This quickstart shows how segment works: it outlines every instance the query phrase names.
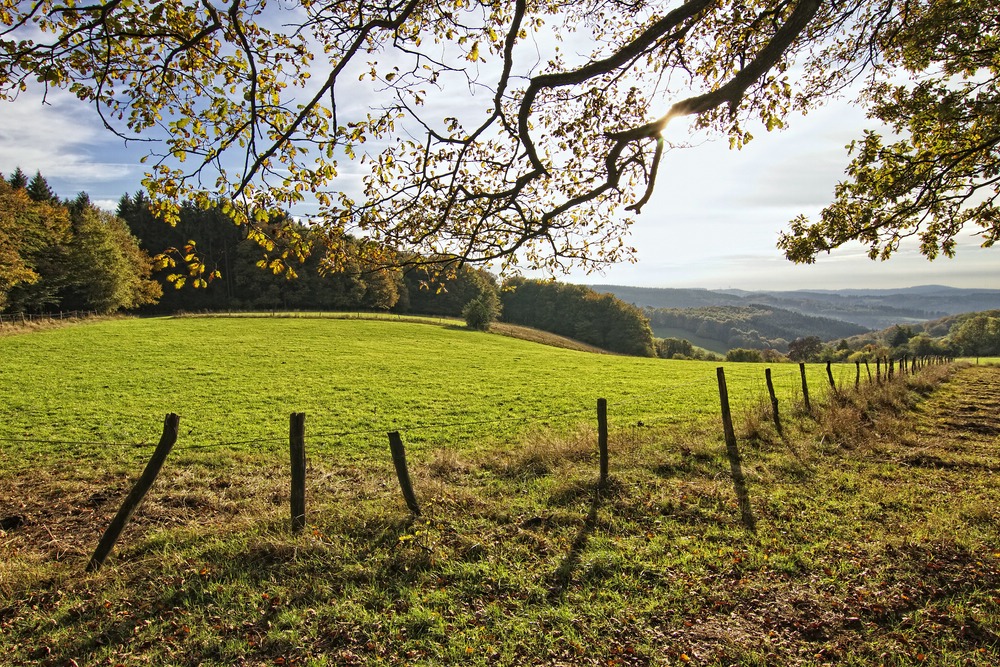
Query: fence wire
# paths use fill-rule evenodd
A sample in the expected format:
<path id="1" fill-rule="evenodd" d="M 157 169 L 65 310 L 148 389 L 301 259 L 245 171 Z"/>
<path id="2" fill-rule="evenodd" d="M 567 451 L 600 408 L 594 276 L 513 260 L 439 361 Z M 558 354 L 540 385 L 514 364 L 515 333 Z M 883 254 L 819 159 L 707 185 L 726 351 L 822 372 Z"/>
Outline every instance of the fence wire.
<path id="1" fill-rule="evenodd" d="M 402 427 L 388 425 L 361 429 L 325 430 L 309 433 L 310 439 L 329 440 L 376 436 L 393 431 L 418 432 L 519 423 L 529 426 L 543 424 L 566 418 L 594 414 L 594 405 L 551 414 L 501 416 L 476 420 L 423 422 Z M 702 387 L 716 379 L 706 374 L 706 378 L 671 384 L 653 392 L 638 392 L 621 396 L 610 404 L 610 419 L 649 426 L 660 420 L 672 425 L 695 420 L 690 415 L 706 414 L 700 408 L 687 415 L 680 415 L 675 412 L 660 412 L 641 407 L 662 398 L 674 398 L 679 392 Z M 723 366 L 727 383 L 738 383 L 751 390 L 729 395 L 732 409 L 737 412 L 750 410 L 769 405 L 763 368 L 770 368 L 774 386 L 790 386 L 793 399 L 797 399 L 801 388 L 801 370 L 787 365 L 767 366 L 757 365 L 753 368 L 731 365 Z M 120 442 L 108 440 L 88 440 L 0 437 L 0 443 L 15 444 L 38 444 L 87 447 L 152 448 L 155 442 Z M 207 450 L 254 445 L 278 445 L 288 442 L 287 436 L 266 435 L 231 441 L 196 442 L 176 445 L 175 450 Z M 809 389 L 819 398 L 831 391 L 822 365 L 807 366 L 807 376 L 815 386 L 819 374 L 823 373 L 822 383 Z M 853 388 L 857 370 L 838 363 L 835 379 L 838 391 Z M 54 410 L 18 410 L 18 414 L 52 419 Z M 135 415 L 131 421 L 149 421 L 150 414 Z M 867 371 L 861 373 L 861 384 L 868 384 Z M 897 368 L 896 377 L 910 375 L 909 371 L 902 372 Z M 883 366 L 881 378 L 887 377 L 887 369 Z"/>

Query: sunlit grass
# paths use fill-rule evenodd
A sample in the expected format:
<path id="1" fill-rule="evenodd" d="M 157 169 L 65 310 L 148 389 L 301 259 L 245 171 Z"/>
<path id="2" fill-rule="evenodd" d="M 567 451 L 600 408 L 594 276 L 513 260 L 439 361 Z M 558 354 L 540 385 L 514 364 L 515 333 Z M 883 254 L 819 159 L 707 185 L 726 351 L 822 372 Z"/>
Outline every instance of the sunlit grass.
<path id="1" fill-rule="evenodd" d="M 306 411 L 310 446 L 351 458 L 384 448 L 384 432 L 400 429 L 414 447 L 476 448 L 516 440 L 528 432 L 549 428 L 562 431 L 593 421 L 597 397 L 607 398 L 612 425 L 702 424 L 719 418 L 716 363 L 634 358 L 572 351 L 468 330 L 453 324 L 316 319 L 162 319 L 111 321 L 0 338 L 0 438 L 96 443 L 56 447 L 79 457 L 99 454 L 103 443 L 154 443 L 165 412 L 181 414 L 182 436 L 177 447 L 237 443 L 246 450 L 282 446 L 287 437 L 287 414 Z M 765 393 L 762 365 L 726 364 L 733 409 L 754 403 Z M 790 407 L 801 393 L 797 366 L 786 363 L 773 369 L 780 400 Z M 820 399 L 828 390 L 824 368 L 810 367 L 810 390 Z M 852 382 L 853 367 L 837 367 L 840 383 Z"/>
<path id="2" fill-rule="evenodd" d="M 107 424 L 103 436 L 123 437 L 115 408 L 133 399 L 132 410 L 149 411 L 146 440 L 153 440 L 166 410 L 182 412 L 182 439 L 103 570 L 87 575 L 82 568 L 150 449 L 88 447 L 5 443 L 0 462 L 0 516 L 23 515 L 25 525 L 0 536 L 0 664 L 309 665 L 647 665 L 996 664 L 1000 584 L 998 451 L 989 430 L 1000 415 L 995 368 L 968 368 L 937 389 L 941 371 L 829 400 L 824 366 L 809 369 L 815 415 L 807 418 L 797 406 L 798 366 L 774 366 L 787 431 L 781 439 L 760 406 L 763 366 L 726 363 L 755 531 L 743 524 L 719 426 L 715 364 L 634 359 L 572 352 L 435 325 L 398 323 L 248 322 L 157 320 L 82 326 L 39 344 L 66 367 L 64 402 L 45 382 L 21 385 L 66 423 Z M 289 531 L 287 411 L 307 411 L 307 529 L 297 536 Z M 412 518 L 399 495 L 383 437 L 390 424 L 410 424 L 403 435 L 414 448 L 411 473 L 423 514 Z M 576 377 L 604 392 L 611 405 L 611 484 L 598 491 L 592 386 L 577 387 Z M 241 382 L 270 382 L 252 361 L 273 368 L 291 360 L 306 384 L 266 385 L 283 400 L 265 409 L 233 397 Z M 361 396 L 377 396 L 378 417 L 359 407 L 357 423 L 375 431 L 368 436 L 323 439 L 317 425 L 333 396 L 343 421 Z M 53 377 L 25 341 L 13 355 L 4 339 L 3 402 L 19 400 L 8 378 Z M 453 396 L 498 423 L 420 430 L 430 419 L 469 419 L 428 398 L 430 387 L 454 385 Z M 184 410 L 165 407 L 149 372 L 158 362 L 175 368 L 162 382 L 188 401 Z M 227 435 L 236 423 L 276 440 L 199 448 Z M 190 368 L 216 370 L 211 390 L 184 394 L 181 379 L 196 377 Z M 89 379 L 79 358 L 118 364 L 103 380 Z M 534 421 L 535 411 L 553 402 L 582 412 Z M 852 387 L 854 366 L 834 368 L 839 386 Z M 91 395 L 106 384 L 118 399 L 110 407 Z M 127 399 L 124 376 L 153 397 Z M 416 370 L 406 384 L 383 381 Z M 525 412 L 501 424 L 510 406 Z M 509 394 L 519 398 L 498 408 L 493 404 Z M 473 365 L 480 384 L 463 377 Z M 255 356 L 261 344 L 275 357 Z"/>

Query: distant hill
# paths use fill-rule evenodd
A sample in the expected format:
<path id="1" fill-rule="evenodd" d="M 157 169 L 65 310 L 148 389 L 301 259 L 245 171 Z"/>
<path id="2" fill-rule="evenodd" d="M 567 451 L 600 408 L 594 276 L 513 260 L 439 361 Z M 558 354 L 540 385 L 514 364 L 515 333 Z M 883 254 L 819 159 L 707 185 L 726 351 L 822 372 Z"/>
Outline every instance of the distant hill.
<path id="1" fill-rule="evenodd" d="M 967 320 L 980 315 L 991 317 L 1000 317 L 1000 310 L 987 310 L 970 312 L 947 316 L 933 320 L 911 325 L 903 325 L 913 334 L 925 333 L 934 338 L 943 338 L 948 336 L 956 329 Z M 871 331 L 848 339 L 852 347 L 859 347 L 870 343 L 883 344 L 893 336 L 896 325 L 884 329 Z"/>
<path id="2" fill-rule="evenodd" d="M 844 321 L 807 315 L 763 304 L 740 305 L 726 305 L 697 308 L 648 308 L 646 312 L 655 335 L 659 337 L 683 338 L 708 349 L 722 353 L 737 347 L 756 349 L 772 348 L 785 351 L 789 342 L 801 337 L 816 336 L 825 341 L 855 336 L 867 332 L 868 328 Z"/>
<path id="3" fill-rule="evenodd" d="M 882 329 L 897 324 L 916 324 L 944 317 L 968 312 L 1000 309 L 1000 290 L 954 288 L 945 286 L 933 285 L 896 289 L 883 289 L 766 291 L 646 288 L 609 285 L 590 285 L 594 291 L 611 293 L 623 300 L 641 307 L 656 308 L 699 308 L 717 306 L 747 306 L 751 304 L 766 305 L 807 315 L 849 322 L 870 329 Z"/>

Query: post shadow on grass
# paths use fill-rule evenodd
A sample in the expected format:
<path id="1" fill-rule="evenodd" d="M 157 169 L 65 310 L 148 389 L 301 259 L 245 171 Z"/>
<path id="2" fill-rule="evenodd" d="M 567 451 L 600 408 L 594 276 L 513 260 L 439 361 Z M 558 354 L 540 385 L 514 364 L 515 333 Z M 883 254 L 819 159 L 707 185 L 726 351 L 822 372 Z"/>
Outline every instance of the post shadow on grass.
<path id="1" fill-rule="evenodd" d="M 753 515 L 746 483 L 741 464 L 741 459 L 738 448 L 732 421 L 724 370 L 723 366 L 717 368 L 717 370 L 722 416 L 727 454 L 730 463 L 733 481 L 740 510 L 742 522 L 746 528 L 752 532 L 756 532 L 756 522 Z"/>
<path id="2" fill-rule="evenodd" d="M 581 561 L 582 555 L 586 548 L 587 544 L 597 525 L 599 511 L 603 503 L 602 491 L 606 489 L 606 485 L 598 485 L 595 489 L 588 513 L 568 552 L 552 576 L 552 584 L 549 591 L 549 598 L 554 600 L 563 597 Z"/>
<path id="3" fill-rule="evenodd" d="M 607 414 L 607 400 L 599 397 L 597 404 L 599 476 L 589 510 L 584 523 L 573 542 L 569 551 L 553 575 L 553 583 L 550 589 L 550 598 L 554 599 L 562 597 L 579 565 L 582 554 L 586 547 L 587 543 L 597 524 L 599 510 L 602 504 L 602 493 L 609 489 L 608 423 Z"/>

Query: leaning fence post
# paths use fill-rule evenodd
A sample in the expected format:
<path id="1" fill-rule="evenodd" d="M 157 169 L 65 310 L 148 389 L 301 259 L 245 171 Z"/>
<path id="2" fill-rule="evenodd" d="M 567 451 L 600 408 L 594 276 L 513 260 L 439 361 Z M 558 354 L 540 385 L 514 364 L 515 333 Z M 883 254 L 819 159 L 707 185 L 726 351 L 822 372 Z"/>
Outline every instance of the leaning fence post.
<path id="1" fill-rule="evenodd" d="M 828 378 L 829 383 L 834 393 L 836 394 L 837 388 L 834 379 L 831 367 L 831 361 L 826 361 L 826 370 Z"/>
<path id="2" fill-rule="evenodd" d="M 769 393 L 772 410 L 772 418 L 779 436 L 783 435 L 779 414 L 778 402 L 772 381 L 771 368 L 765 368 L 765 376 L 767 388 Z"/>
<path id="3" fill-rule="evenodd" d="M 290 499 L 292 532 L 302 531 L 306 523 L 305 496 L 306 463 L 305 450 L 305 413 L 291 413 L 290 418 L 289 436 L 291 471 L 291 492 Z"/>
<path id="4" fill-rule="evenodd" d="M 799 365 L 804 403 L 807 412 L 811 412 L 810 400 L 809 399 L 808 388 L 806 376 L 805 363 L 800 361 Z"/>
<path id="5" fill-rule="evenodd" d="M 732 476 L 737 496 L 743 523 L 749 530 L 755 530 L 755 520 L 752 513 L 745 478 L 743 474 L 740 455 L 733 426 L 724 371 L 724 367 L 718 367 L 717 372 L 722 416 L 727 454 L 730 463 Z"/>
<path id="6" fill-rule="evenodd" d="M 103 565 L 133 513 L 154 482 L 168 455 L 177 439 L 179 430 L 179 416 L 171 413 L 165 416 L 163 430 L 160 440 L 151 458 L 143 472 L 124 501 L 121 507 L 102 537 L 86 568 L 87 571 L 95 571 Z"/>
<path id="7" fill-rule="evenodd" d="M 856 361 L 856 372 L 855 387 L 856 391 L 859 388 L 861 375 L 860 372 L 860 361 Z"/>
<path id="8" fill-rule="evenodd" d="M 394 431 L 388 433 L 390 448 L 395 469 L 400 485 L 403 496 L 407 506 L 414 515 L 420 515 L 421 513 L 410 480 L 405 455 L 405 451 L 401 437 L 399 433 Z"/>
<path id="9" fill-rule="evenodd" d="M 732 421 L 727 388 L 724 371 L 724 367 L 717 367 L 717 375 L 719 388 L 724 434 L 727 450 L 734 451 L 737 446 L 735 434 Z"/>
<path id="10" fill-rule="evenodd" d="M 607 485 L 609 464 L 608 459 L 608 433 L 607 410 L 607 400 L 600 397 L 597 401 L 598 437 L 600 468 L 599 486 L 602 488 Z"/>
<path id="11" fill-rule="evenodd" d="M 868 379 L 868 383 L 871 384 L 872 382 L 872 375 L 868 359 L 865 359 L 865 365 Z"/>

